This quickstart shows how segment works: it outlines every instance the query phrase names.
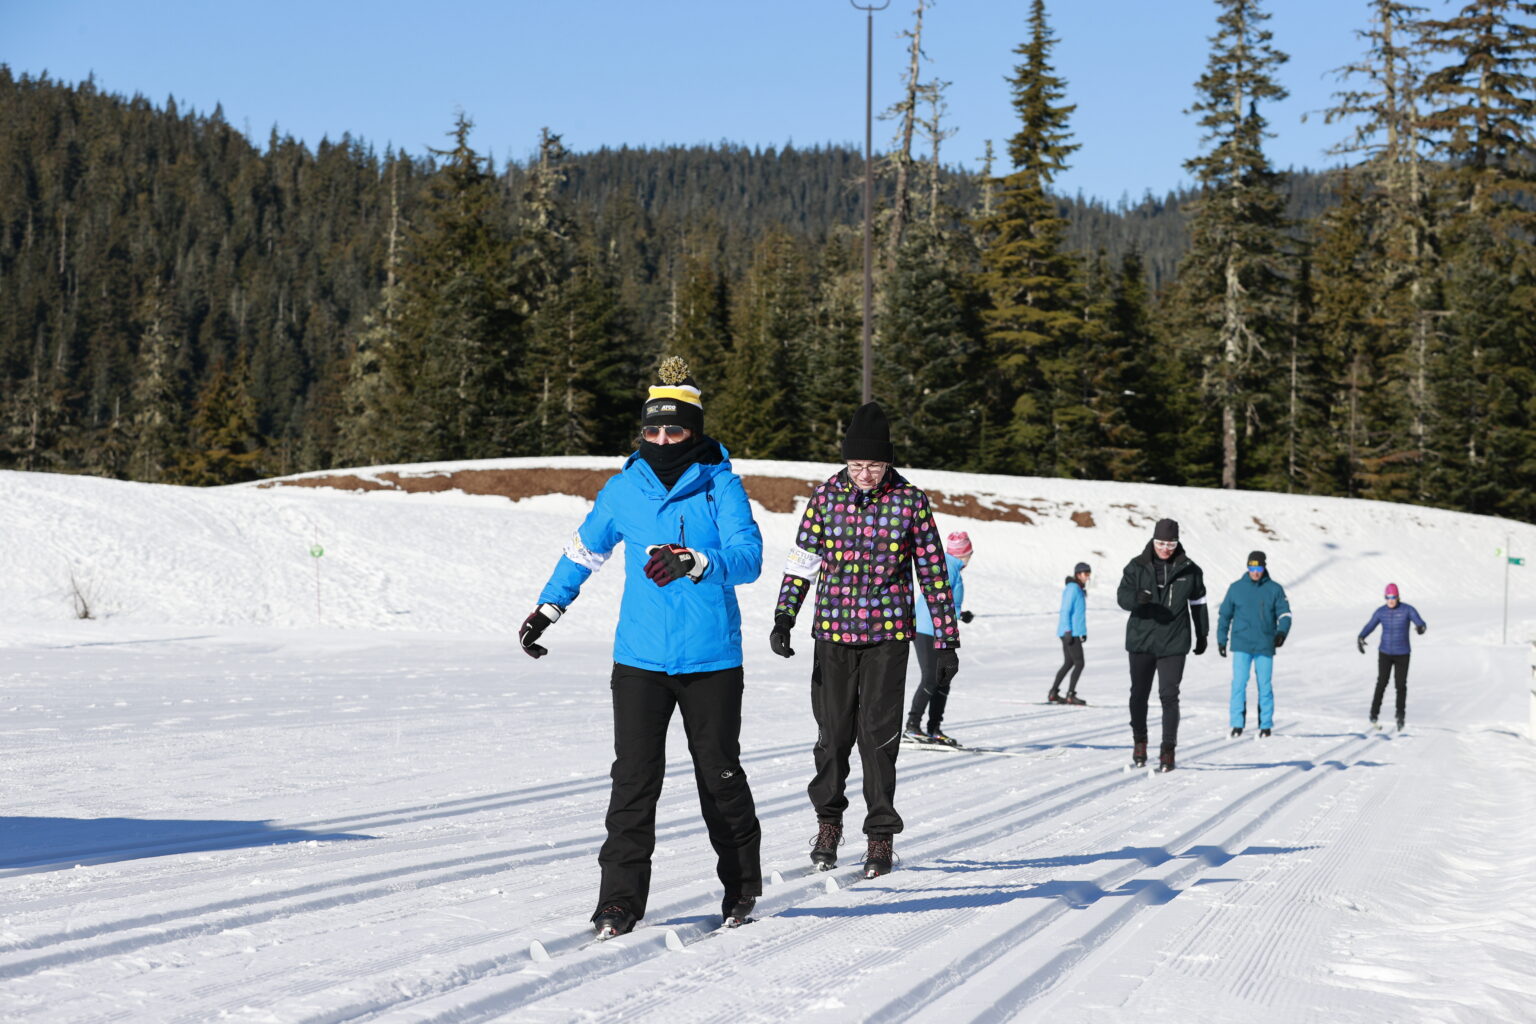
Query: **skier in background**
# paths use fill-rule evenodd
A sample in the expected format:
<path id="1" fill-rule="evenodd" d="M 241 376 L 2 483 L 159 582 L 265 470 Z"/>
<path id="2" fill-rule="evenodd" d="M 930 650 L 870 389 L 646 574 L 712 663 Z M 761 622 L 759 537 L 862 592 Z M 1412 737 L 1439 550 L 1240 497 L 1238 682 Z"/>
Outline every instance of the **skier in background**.
<path id="1" fill-rule="evenodd" d="M 1167 518 L 1159 520 L 1145 550 L 1126 565 L 1116 594 L 1119 606 L 1129 612 L 1125 634 L 1131 675 L 1130 710 L 1134 744 L 1133 765 L 1146 765 L 1148 699 L 1155 674 L 1162 708 L 1162 736 L 1158 772 L 1174 771 L 1179 717 L 1179 689 L 1191 643 L 1191 623 L 1194 635 L 1194 654 L 1198 656 L 1206 651 L 1209 622 L 1205 587 L 1200 567 L 1189 559 L 1179 541 L 1179 523 Z"/>
<path id="2" fill-rule="evenodd" d="M 1085 589 L 1091 579 L 1091 566 L 1085 562 L 1078 562 L 1074 568 L 1073 575 L 1065 578 L 1056 633 L 1063 646 L 1064 662 L 1056 674 L 1048 696 L 1048 702 L 1085 706 L 1086 701 L 1076 696 L 1076 688 L 1085 664 L 1083 645 L 1087 640 Z M 1060 685 L 1069 672 L 1071 673 L 1065 698 L 1060 695 Z"/>
<path id="3" fill-rule="evenodd" d="M 933 643 L 934 635 L 933 618 L 926 601 L 915 602 L 917 635 L 915 649 L 921 675 L 909 711 L 904 735 L 908 740 L 956 746 L 958 742 L 943 733 L 941 726 L 954 674 L 958 666 L 947 662 L 941 670 L 939 663 L 938 652 Z M 968 534 L 962 530 L 948 534 L 945 546 L 945 562 L 952 588 L 955 608 L 962 623 L 969 623 L 973 616 L 963 609 L 964 595 L 963 571 L 971 559 L 973 548 Z M 921 722 L 925 709 L 928 715 L 927 728 L 923 730 Z"/>
<path id="4" fill-rule="evenodd" d="M 812 631 L 815 645 L 810 702 L 818 726 L 814 777 L 807 789 L 819 822 L 810 857 L 818 870 L 833 868 L 842 834 L 850 751 L 857 741 L 862 766 L 868 843 L 864 861 L 865 878 L 891 871 L 894 837 L 904 826 L 894 806 L 896 760 L 901 738 L 906 666 L 915 628 L 913 613 L 913 569 L 931 613 L 936 671 L 953 676 L 958 668 L 959 631 L 945 558 L 926 494 L 894 471 L 888 420 L 877 403 L 862 405 L 852 416 L 841 448 L 846 467 L 817 487 L 805 511 L 783 577 L 769 646 L 778 655 L 791 658 L 790 635 L 799 609 L 818 575 Z"/>
<path id="5" fill-rule="evenodd" d="M 641 444 L 597 495 L 593 507 L 572 537 L 519 635 L 524 652 L 537 659 L 548 652 L 536 642 L 577 597 L 583 584 L 623 541 L 625 579 L 611 675 L 615 755 L 605 841 L 599 855 L 602 882 L 592 925 L 599 940 L 628 932 L 645 915 L 655 840 L 655 816 L 665 770 L 665 739 L 674 708 L 681 708 L 702 811 L 725 893 L 721 912 L 727 926 L 745 923 L 761 890 L 760 827 L 739 751 L 743 682 L 740 617 L 733 587 L 753 582 L 761 572 L 761 538 L 740 479 L 732 472 L 724 446 L 704 434 L 701 396 L 682 359 L 664 360 L 643 409 Z"/>
<path id="6" fill-rule="evenodd" d="M 1379 625 L 1383 628 L 1378 657 L 1378 673 L 1370 711 L 1370 722 L 1373 728 L 1379 729 L 1378 719 L 1389 674 L 1394 678 L 1396 698 L 1396 729 L 1404 730 L 1408 671 L 1411 652 L 1409 630 L 1410 623 L 1421 636 L 1428 627 L 1413 606 L 1401 603 L 1399 589 L 1395 583 L 1387 583 L 1384 594 L 1385 604 L 1377 609 L 1357 637 L 1357 647 L 1361 655 L 1365 653 L 1365 638 Z"/>
<path id="7" fill-rule="evenodd" d="M 1248 557 L 1244 576 L 1230 584 L 1219 610 L 1217 634 L 1218 653 L 1227 657 L 1229 632 L 1233 657 L 1233 670 L 1229 708 L 1230 737 L 1241 736 L 1246 723 L 1246 695 L 1250 671 L 1257 679 L 1259 737 L 1268 737 L 1272 733 L 1274 704 L 1272 686 L 1273 661 L 1276 650 L 1285 643 L 1291 624 L 1291 614 L 1283 587 L 1269 576 L 1265 552 L 1253 550 Z"/>

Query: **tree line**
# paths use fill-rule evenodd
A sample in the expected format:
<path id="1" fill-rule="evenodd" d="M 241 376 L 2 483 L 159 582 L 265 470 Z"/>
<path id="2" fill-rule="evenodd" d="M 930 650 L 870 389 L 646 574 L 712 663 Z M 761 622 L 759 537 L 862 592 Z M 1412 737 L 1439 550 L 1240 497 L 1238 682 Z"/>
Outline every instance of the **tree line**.
<path id="1" fill-rule="evenodd" d="M 385 462 L 628 451 L 640 393 L 662 354 L 684 355 L 704 389 L 708 428 L 741 457 L 832 459 L 859 393 L 861 156 L 841 147 L 753 149 L 728 145 L 567 153 L 558 134 L 545 129 L 531 158 L 498 166 L 474 148 L 472 119 L 460 114 L 440 151 L 379 153 L 349 136 L 311 149 L 274 130 L 262 150 L 213 111 L 209 115 L 0 69 L 0 463 L 15 468 L 88 472 L 144 481 L 213 484 L 310 469 Z M 928 0 L 915 0 L 902 98 L 885 115 L 895 132 L 877 186 L 875 392 L 891 414 L 904 464 L 980 471 L 1266 489 L 1410 501 L 1529 519 L 1536 515 L 1536 344 L 1531 129 L 1536 110 L 1534 3 L 1473 0 L 1440 17 L 1398 0 L 1360 2 L 1360 58 L 1344 70 L 1333 110 L 1343 166 L 1326 174 L 1278 172 L 1265 156 L 1265 105 L 1284 96 L 1281 52 L 1260 0 L 1217 0 L 1206 67 L 1191 70 L 1203 142 L 1188 160 L 1192 190 L 1110 206 L 1052 190 L 1074 155 L 1069 84 L 1055 71 L 1046 3 L 1032 0 L 1009 83 L 1019 128 L 976 174 L 944 165 L 945 89 L 921 49 Z"/>

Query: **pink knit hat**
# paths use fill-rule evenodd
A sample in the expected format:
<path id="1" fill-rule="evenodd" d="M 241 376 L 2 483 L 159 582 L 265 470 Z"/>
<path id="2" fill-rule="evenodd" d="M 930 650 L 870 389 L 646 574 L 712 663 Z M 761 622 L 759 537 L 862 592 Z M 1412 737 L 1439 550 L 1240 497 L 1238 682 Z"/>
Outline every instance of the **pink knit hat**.
<path id="1" fill-rule="evenodd" d="M 945 549 L 947 553 L 958 558 L 963 558 L 971 555 L 973 548 L 968 534 L 963 531 L 956 531 L 949 534 L 946 541 Z"/>
<path id="2" fill-rule="evenodd" d="M 1386 597 L 1399 597 L 1399 590 L 1396 584 L 1390 582 L 1386 585 L 1384 593 Z"/>

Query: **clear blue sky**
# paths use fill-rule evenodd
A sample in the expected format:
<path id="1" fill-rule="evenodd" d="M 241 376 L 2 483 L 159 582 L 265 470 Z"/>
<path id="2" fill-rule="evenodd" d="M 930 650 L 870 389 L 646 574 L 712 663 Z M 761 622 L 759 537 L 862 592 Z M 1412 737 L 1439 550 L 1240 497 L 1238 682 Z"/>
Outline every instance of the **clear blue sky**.
<path id="1" fill-rule="evenodd" d="M 470 0 L 443 6 L 393 0 L 272 0 L 257 4 L 178 0 L 0 0 L 0 61 L 20 71 L 74 82 L 93 73 L 101 89 L 163 101 L 170 96 L 205 113 L 221 102 L 227 120 L 263 144 L 272 126 L 311 143 L 348 132 L 381 149 L 388 144 L 416 153 L 441 145 L 460 107 L 476 122 L 473 144 L 500 157 L 526 158 L 545 124 L 563 135 L 569 148 L 727 141 L 756 145 L 862 143 L 865 16 L 844 0 L 587 0 Z M 1054 61 L 1078 107 L 1071 126 L 1081 147 L 1058 188 L 1110 200 L 1166 190 L 1187 180 L 1181 163 L 1199 149 L 1199 132 L 1187 114 L 1218 12 L 1214 0 L 1048 0 L 1048 15 L 1058 39 Z M 1015 127 L 1006 81 L 1026 32 L 1024 0 L 939 0 L 926 16 L 927 74 L 949 80 L 950 126 L 959 130 L 942 151 L 945 162 L 977 167 L 988 137 L 1002 154 Z M 1270 156 L 1279 167 L 1336 164 L 1324 151 L 1345 134 L 1317 115 L 1338 85 L 1329 71 L 1359 56 L 1367 0 L 1268 0 L 1275 45 L 1292 56 L 1279 75 L 1292 98 L 1265 108 L 1274 130 Z M 876 113 L 897 98 L 914 0 L 896 0 L 874 19 Z M 887 147 L 895 126 L 876 121 L 875 149 Z"/>

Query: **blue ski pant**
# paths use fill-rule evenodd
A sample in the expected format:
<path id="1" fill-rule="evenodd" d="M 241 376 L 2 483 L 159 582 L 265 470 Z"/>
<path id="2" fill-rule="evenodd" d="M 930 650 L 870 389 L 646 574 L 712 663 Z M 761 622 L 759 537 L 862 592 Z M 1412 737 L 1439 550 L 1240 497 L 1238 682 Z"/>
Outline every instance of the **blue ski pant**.
<path id="1" fill-rule="evenodd" d="M 1232 728 L 1241 728 L 1245 726 L 1247 703 L 1247 690 L 1250 671 L 1257 679 L 1259 728 L 1272 730 L 1274 705 L 1272 686 L 1273 655 L 1255 654 L 1232 651 L 1233 669 L 1230 702 L 1230 724 Z"/>

